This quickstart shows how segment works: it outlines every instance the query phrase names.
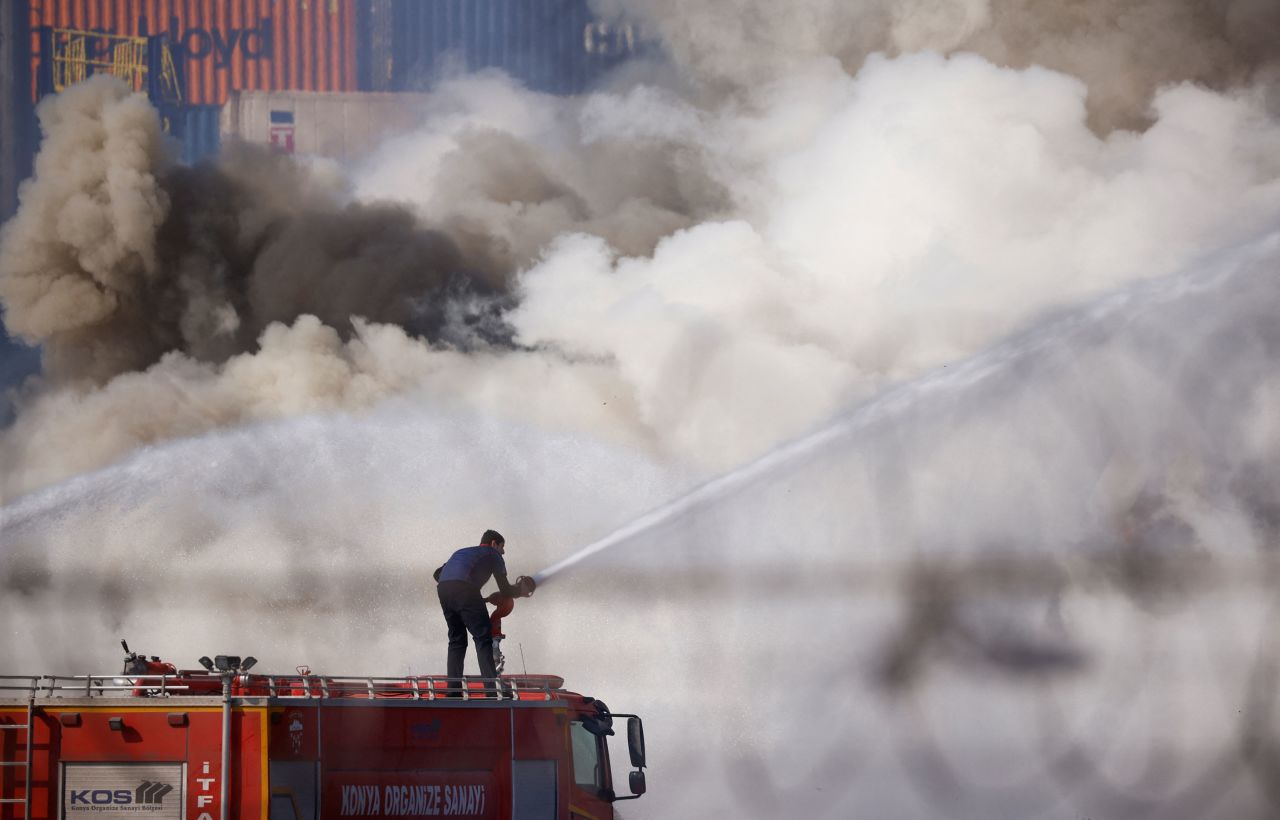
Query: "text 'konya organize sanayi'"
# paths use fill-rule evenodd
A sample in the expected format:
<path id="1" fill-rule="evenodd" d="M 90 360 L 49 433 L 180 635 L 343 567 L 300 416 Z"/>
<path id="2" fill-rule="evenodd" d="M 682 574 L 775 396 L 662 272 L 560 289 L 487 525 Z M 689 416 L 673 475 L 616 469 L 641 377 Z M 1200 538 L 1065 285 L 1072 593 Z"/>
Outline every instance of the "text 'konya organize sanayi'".
<path id="1" fill-rule="evenodd" d="M 403 817 L 426 816 L 466 816 L 483 814 L 486 798 L 486 785 L 346 785 L 342 786 L 342 816 L 392 816 Z"/>

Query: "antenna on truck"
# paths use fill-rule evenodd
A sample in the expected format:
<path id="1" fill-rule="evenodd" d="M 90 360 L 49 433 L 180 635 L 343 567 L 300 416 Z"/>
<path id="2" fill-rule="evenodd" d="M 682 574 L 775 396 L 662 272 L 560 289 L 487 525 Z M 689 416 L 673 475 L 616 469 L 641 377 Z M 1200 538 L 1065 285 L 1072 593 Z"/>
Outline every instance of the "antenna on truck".
<path id="1" fill-rule="evenodd" d="M 528 674 L 524 656 L 522 643 L 518 643 L 518 647 L 520 652 L 522 668 L 522 673 L 526 678 Z"/>

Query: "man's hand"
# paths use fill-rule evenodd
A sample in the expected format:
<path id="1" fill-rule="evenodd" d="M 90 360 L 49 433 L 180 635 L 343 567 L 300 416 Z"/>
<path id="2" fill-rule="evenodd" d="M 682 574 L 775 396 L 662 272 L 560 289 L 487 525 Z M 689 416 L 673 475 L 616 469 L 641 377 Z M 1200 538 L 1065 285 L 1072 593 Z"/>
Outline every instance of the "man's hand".
<path id="1" fill-rule="evenodd" d="M 521 597 L 531 597 L 536 588 L 536 583 L 530 576 L 519 576 L 516 580 L 513 586 L 518 592 Z"/>

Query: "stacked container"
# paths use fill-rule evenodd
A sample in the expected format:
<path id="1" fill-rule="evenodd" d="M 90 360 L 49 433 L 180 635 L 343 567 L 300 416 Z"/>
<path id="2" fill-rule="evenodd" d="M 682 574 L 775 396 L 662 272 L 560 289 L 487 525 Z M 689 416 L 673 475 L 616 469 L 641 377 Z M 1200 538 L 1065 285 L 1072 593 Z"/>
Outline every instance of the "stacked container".
<path id="1" fill-rule="evenodd" d="M 144 38 L 153 63 L 147 76 L 153 81 L 161 72 L 153 57 L 160 49 L 177 78 L 160 94 L 155 84 L 143 86 L 134 74 L 134 87 L 152 94 L 171 133 L 182 142 L 182 158 L 190 163 L 217 151 L 221 138 L 230 135 L 307 152 L 311 145 L 353 145 L 366 141 L 347 116 L 341 134 L 325 132 L 339 117 L 367 107 L 379 113 L 372 122 L 392 122 L 401 131 L 404 117 L 380 116 L 395 104 L 375 98 L 362 102 L 351 93 L 425 91 L 441 78 L 460 72 L 499 68 L 534 90 L 561 94 L 582 93 L 635 51 L 638 37 L 630 24 L 595 17 L 587 0 L 31 0 L 0 0 L 0 34 L 12 32 L 3 85 L 25 105 L 73 80 L 52 70 L 71 50 L 81 62 L 110 61 L 121 37 Z M 23 118 L 28 134 L 32 117 L 18 105 L 1 105 L 0 147 L 10 159 L 0 173 L 5 204 L 11 204 L 16 180 L 29 171 L 31 142 L 13 122 Z M 266 107 L 261 129 L 257 113 L 245 114 L 252 106 Z M 288 126 L 309 137 L 287 141 Z M 291 123 L 271 123 L 270 117 L 292 117 Z"/>
<path id="2" fill-rule="evenodd" d="M 18 183 L 29 174 L 36 131 L 31 97 L 28 90 L 31 83 L 28 20 L 24 4 L 15 0 L 0 0 L 0 221 L 7 220 L 16 207 Z M 0 334 L 0 351 L 4 350 L 3 334 Z"/>
<path id="3" fill-rule="evenodd" d="M 367 48 L 371 65 L 370 86 L 395 90 L 422 90 L 440 76 L 453 72 L 498 68 L 534 89 L 557 94 L 581 93 L 636 50 L 636 29 L 626 22 L 598 18 L 584 0 L 392 0 L 374 4 Z M 389 26 L 378 25 L 379 16 L 390 18 Z"/>
<path id="4" fill-rule="evenodd" d="M 192 162 L 218 149 L 220 111 L 232 92 L 245 89 L 327 91 L 352 91 L 356 89 L 357 42 L 360 28 L 358 17 L 368 4 L 359 0 L 34 0 L 29 5 L 31 40 L 30 54 L 33 97 L 47 92 L 37 78 L 51 70 L 53 31 L 83 32 L 83 52 L 88 59 L 108 59 L 114 41 L 93 34 L 153 38 L 160 37 L 171 54 L 179 80 L 178 98 L 163 100 L 166 125 L 183 143 L 182 158 Z"/>
<path id="5" fill-rule="evenodd" d="M 233 90 L 271 90 L 356 91 L 357 0 L 34 0 L 30 4 L 34 69 L 42 58 L 38 30 L 43 27 L 132 36 L 165 35 L 184 76 L 184 104 L 221 106 Z"/>

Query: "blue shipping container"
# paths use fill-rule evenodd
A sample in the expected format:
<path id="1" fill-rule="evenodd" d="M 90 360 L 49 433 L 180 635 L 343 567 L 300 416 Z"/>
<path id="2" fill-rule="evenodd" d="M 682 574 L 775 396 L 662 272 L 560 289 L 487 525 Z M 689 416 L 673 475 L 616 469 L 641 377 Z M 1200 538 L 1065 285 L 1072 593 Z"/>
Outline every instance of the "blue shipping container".
<path id="1" fill-rule="evenodd" d="M 9 336 L 3 324 L 3 316 L 0 314 L 0 428 L 6 426 L 13 418 L 13 401 L 15 397 L 10 391 L 30 376 L 39 372 L 41 367 L 39 350 L 27 347 Z"/>
<path id="2" fill-rule="evenodd" d="M 390 90 L 426 90 L 442 71 L 499 68 L 535 90 L 560 94 L 574 94 L 586 90 L 607 71 L 633 55 L 639 43 L 632 24 L 596 18 L 586 0 L 390 0 L 389 55 L 370 54 L 373 75 L 384 71 Z M 376 23 L 366 35 L 371 53 L 380 50 Z M 386 14 L 387 5 L 375 3 L 375 12 Z"/>
<path id="3" fill-rule="evenodd" d="M 220 120 L 222 105 L 191 105 L 166 108 L 163 113 L 169 134 L 180 142 L 180 159 L 187 164 L 193 164 L 217 154 L 220 147 Z"/>
<path id="4" fill-rule="evenodd" d="M 16 211 L 18 187 L 31 173 L 34 154 L 39 138 L 34 109 L 30 96 L 31 74 L 30 32 L 28 28 L 26 3 L 0 1 L 0 222 L 7 220 Z"/>

